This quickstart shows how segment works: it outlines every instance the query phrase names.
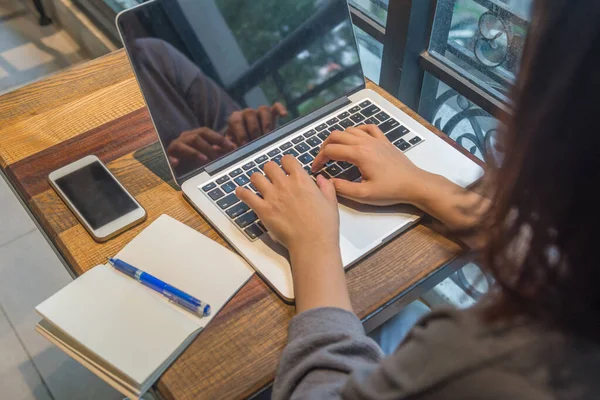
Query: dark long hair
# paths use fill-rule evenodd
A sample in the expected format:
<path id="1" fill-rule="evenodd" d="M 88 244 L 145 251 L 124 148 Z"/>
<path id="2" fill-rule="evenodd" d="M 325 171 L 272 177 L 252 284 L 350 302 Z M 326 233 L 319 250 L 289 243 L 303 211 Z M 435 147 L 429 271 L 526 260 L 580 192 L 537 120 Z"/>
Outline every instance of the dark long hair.
<path id="1" fill-rule="evenodd" d="M 503 316 L 525 313 L 568 329 L 576 330 L 596 339 L 600 338 L 600 55 L 600 0 L 535 0 L 532 18 L 519 75 L 512 94 L 514 113 L 505 122 L 500 141 L 504 155 L 503 166 L 491 171 L 494 184 L 493 205 L 486 219 L 488 237 L 484 265 L 496 279 L 501 295 L 490 315 Z"/>

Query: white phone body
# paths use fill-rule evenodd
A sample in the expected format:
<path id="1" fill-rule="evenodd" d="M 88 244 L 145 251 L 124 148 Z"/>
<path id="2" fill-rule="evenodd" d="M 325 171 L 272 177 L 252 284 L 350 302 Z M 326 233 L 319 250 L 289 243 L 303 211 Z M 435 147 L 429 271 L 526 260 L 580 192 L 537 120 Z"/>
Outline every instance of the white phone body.
<path id="1" fill-rule="evenodd" d="M 137 201 L 125 188 L 97 157 L 93 155 L 89 155 L 50 173 L 48 177 L 50 184 L 94 239 L 99 242 L 104 242 L 142 221 L 146 219 L 146 212 L 143 208 Z M 120 196 L 126 195 L 135 205 L 135 208 L 119 215 L 100 226 L 92 226 L 98 224 L 91 224 L 84 215 L 86 213 L 81 211 L 63 190 L 57 181 L 66 176 L 86 168 L 90 168 L 90 164 L 98 163 L 106 172 L 111 179 L 122 189 L 123 193 L 119 193 Z M 95 165 L 94 168 L 99 168 Z"/>

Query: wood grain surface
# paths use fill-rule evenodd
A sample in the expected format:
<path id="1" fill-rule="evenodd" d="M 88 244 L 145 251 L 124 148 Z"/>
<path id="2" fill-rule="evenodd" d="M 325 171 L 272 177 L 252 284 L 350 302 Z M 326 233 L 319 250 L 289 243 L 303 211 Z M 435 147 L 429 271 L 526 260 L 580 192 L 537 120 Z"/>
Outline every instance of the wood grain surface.
<path id="1" fill-rule="evenodd" d="M 174 184 L 137 86 L 124 52 L 119 51 L 0 97 L 0 165 L 58 250 L 77 274 L 81 274 L 115 254 L 145 227 L 162 214 L 168 214 L 222 244 L 228 245 L 185 200 Z M 156 384 L 160 394 L 167 399 L 231 399 L 247 397 L 272 381 L 279 355 L 286 342 L 288 321 L 295 315 L 293 306 L 286 304 L 255 274 Z M 375 312 L 429 276 L 461 252 L 460 246 L 423 225 L 417 225 L 349 270 L 347 277 L 354 309 L 361 319 Z M 47 184 L 47 176 L 52 170 L 88 154 L 97 154 L 149 213 L 147 221 L 104 244 L 95 243 Z M 376 85 L 368 83 L 370 87 L 441 136 L 445 136 Z"/>

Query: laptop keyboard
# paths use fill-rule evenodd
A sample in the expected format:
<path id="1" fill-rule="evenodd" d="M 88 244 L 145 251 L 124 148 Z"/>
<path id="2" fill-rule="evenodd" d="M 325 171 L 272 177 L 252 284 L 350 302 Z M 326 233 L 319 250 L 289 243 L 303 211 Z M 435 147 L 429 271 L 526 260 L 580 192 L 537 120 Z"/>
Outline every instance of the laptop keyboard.
<path id="1" fill-rule="evenodd" d="M 334 130 L 343 131 L 347 128 L 367 124 L 376 124 L 390 141 L 401 151 L 407 151 L 424 140 L 416 135 L 369 100 L 365 100 L 358 105 L 353 106 L 334 117 L 330 116 L 311 129 L 300 133 L 296 136 L 256 156 L 253 160 L 237 166 L 217 177 L 200 188 L 251 241 L 255 240 L 267 231 L 257 216 L 247 205 L 239 200 L 234 192 L 237 186 L 245 187 L 260 195 L 250 181 L 250 177 L 254 172 L 262 173 L 267 162 L 272 161 L 280 165 L 282 157 L 287 154 L 291 154 L 303 165 L 305 170 L 315 179 L 317 174 L 352 181 L 362 177 L 357 167 L 347 162 L 337 162 L 331 161 L 314 175 L 311 170 L 312 162 L 319 152 L 321 144 Z"/>

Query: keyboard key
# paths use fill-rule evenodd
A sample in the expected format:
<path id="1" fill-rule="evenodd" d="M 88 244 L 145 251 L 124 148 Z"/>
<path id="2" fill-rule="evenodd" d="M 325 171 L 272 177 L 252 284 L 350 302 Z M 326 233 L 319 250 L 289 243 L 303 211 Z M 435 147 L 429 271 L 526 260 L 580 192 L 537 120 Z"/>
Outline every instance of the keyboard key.
<path id="1" fill-rule="evenodd" d="M 310 154 L 306 153 L 304 154 L 303 154 L 297 159 L 303 164 L 307 164 L 311 163 L 314 159 Z"/>
<path id="2" fill-rule="evenodd" d="M 301 143 L 294 147 L 294 149 L 300 154 L 304 153 L 309 150 L 310 150 L 310 146 L 306 143 Z"/>
<path id="3" fill-rule="evenodd" d="M 220 188 L 216 188 L 209 192 L 208 191 L 208 196 L 213 200 L 217 200 L 224 196 L 225 195 L 221 189 Z"/>
<path id="4" fill-rule="evenodd" d="M 317 133 L 315 129 L 313 129 L 305 133 L 304 134 L 303 136 L 306 138 L 308 138 L 316 134 Z"/>
<path id="5" fill-rule="evenodd" d="M 339 123 L 339 119 L 335 117 L 325 122 L 330 126 L 331 126 L 337 123 L 338 121 Z"/>
<path id="6" fill-rule="evenodd" d="M 226 209 L 240 201 L 236 195 L 232 193 L 221 199 L 221 200 L 217 201 L 217 203 L 221 209 Z"/>
<path id="7" fill-rule="evenodd" d="M 265 168 L 266 163 L 264 163 L 260 165 L 259 168 L 264 171 L 264 166 Z"/>
<path id="8" fill-rule="evenodd" d="M 250 177 L 253 175 L 251 174 L 257 173 L 261 173 L 261 172 L 259 168 L 254 168 L 248 171 L 247 172 L 247 176 Z"/>
<path id="9" fill-rule="evenodd" d="M 383 131 L 381 132 L 386 133 L 388 132 L 394 128 L 398 127 L 400 124 L 399 122 L 392 118 L 379 125 L 379 128 Z"/>
<path id="10" fill-rule="evenodd" d="M 394 142 L 406 134 L 400 127 L 397 128 L 387 133 L 386 136 L 390 142 Z"/>
<path id="11" fill-rule="evenodd" d="M 258 192 L 258 191 L 255 186 L 251 183 L 247 186 L 245 187 L 249 189 L 250 189 L 254 192 Z"/>
<path id="12" fill-rule="evenodd" d="M 288 142 L 284 144 L 279 147 L 282 151 L 288 149 L 292 147 L 292 143 L 290 142 Z"/>
<path id="13" fill-rule="evenodd" d="M 221 186 L 221 189 L 226 193 L 230 193 L 234 191 L 236 187 L 236 184 L 232 182 L 227 182 Z"/>
<path id="14" fill-rule="evenodd" d="M 344 170 L 349 168 L 353 166 L 351 163 L 345 161 L 341 161 L 337 164 Z"/>
<path id="15" fill-rule="evenodd" d="M 242 168 L 246 171 L 247 171 L 252 168 L 256 166 L 257 165 L 253 162 L 251 161 L 247 163 L 242 166 Z"/>
<path id="16" fill-rule="evenodd" d="M 372 117 L 366 119 L 364 123 L 365 124 L 371 124 L 378 125 L 379 123 L 379 122 L 376 118 Z"/>
<path id="17" fill-rule="evenodd" d="M 329 132 L 322 132 L 318 134 L 318 137 L 323 141 L 325 141 L 329 135 Z"/>
<path id="18" fill-rule="evenodd" d="M 422 140 L 420 137 L 416 136 L 408 141 L 410 142 L 410 143 L 414 145 L 418 143 Z"/>
<path id="19" fill-rule="evenodd" d="M 409 133 L 410 131 L 409 129 L 402 125 L 400 125 L 400 127 L 402 130 L 403 134 Z"/>
<path id="20" fill-rule="evenodd" d="M 262 221 L 259 220 L 256 224 L 265 232 L 269 231 L 267 229 L 262 222 Z"/>
<path id="21" fill-rule="evenodd" d="M 308 153 L 310 154 L 314 157 L 315 157 L 319 154 L 320 150 L 320 148 L 314 148 Z"/>
<path id="22" fill-rule="evenodd" d="M 371 105 L 371 102 L 368 100 L 365 101 L 359 104 L 360 107 L 363 108 L 367 107 L 367 106 Z"/>
<path id="23" fill-rule="evenodd" d="M 294 138 L 292 141 L 293 144 L 297 144 L 303 141 L 305 139 L 301 136 L 297 136 L 299 137 Z"/>
<path id="24" fill-rule="evenodd" d="M 239 175 L 243 172 L 242 169 L 238 168 L 234 170 L 228 175 L 233 178 L 234 178 Z"/>
<path id="25" fill-rule="evenodd" d="M 317 132 L 318 131 L 321 131 L 325 129 L 327 129 L 327 127 L 328 127 L 326 123 L 323 123 L 316 127 Z"/>
<path id="26" fill-rule="evenodd" d="M 361 107 L 359 106 L 355 106 L 349 109 L 350 114 L 351 113 L 355 113 L 359 111 L 360 111 Z"/>
<path id="27" fill-rule="evenodd" d="M 280 153 L 280 150 L 277 148 L 276 148 L 272 150 L 267 153 L 267 154 L 269 157 L 273 157 Z"/>
<path id="28" fill-rule="evenodd" d="M 254 224 L 244 230 L 245 234 L 251 239 L 255 239 L 262 235 L 264 233 L 262 229 L 256 224 Z"/>
<path id="29" fill-rule="evenodd" d="M 241 175 L 234 179 L 234 180 L 238 186 L 242 186 L 246 185 L 249 181 L 249 178 L 245 175 Z"/>
<path id="30" fill-rule="evenodd" d="M 389 118 L 390 118 L 388 114 L 382 111 L 383 112 L 381 112 L 374 116 L 381 122 L 383 122 Z"/>
<path id="31" fill-rule="evenodd" d="M 283 153 L 285 155 L 289 155 L 287 154 L 294 156 L 292 157 L 297 157 L 299 154 L 296 150 L 292 149 L 290 149 L 288 150 Z"/>
<path id="32" fill-rule="evenodd" d="M 309 138 L 306 142 L 308 144 L 312 147 L 319 146 L 322 142 L 319 138 L 315 137 L 311 137 L 313 138 Z"/>
<path id="33" fill-rule="evenodd" d="M 345 171 L 341 174 L 336 177 L 336 178 L 351 181 L 353 181 L 357 179 L 361 176 L 361 174 L 359 170 L 356 166 L 353 166 L 353 167 Z"/>
<path id="34" fill-rule="evenodd" d="M 380 108 L 375 105 L 372 105 L 362 110 L 361 113 L 362 114 L 366 117 L 369 117 L 374 115 L 381 111 Z"/>
<path id="35" fill-rule="evenodd" d="M 226 175 L 224 175 L 216 180 L 216 183 L 220 185 L 229 180 L 230 180 L 230 177 Z"/>
<path id="36" fill-rule="evenodd" d="M 354 123 L 349 119 L 345 119 L 341 121 L 340 124 L 343 128 L 346 128 L 354 126 Z"/>
<path id="37" fill-rule="evenodd" d="M 333 164 L 325 169 L 325 171 L 331 176 L 335 176 L 341 173 L 342 171 L 342 170 L 338 165 L 334 164 Z"/>
<path id="38" fill-rule="evenodd" d="M 212 182 L 202 187 L 203 192 L 204 191 L 207 192 L 215 188 L 216 187 L 216 183 Z"/>
<path id="39" fill-rule="evenodd" d="M 404 151 L 411 147 L 411 145 L 407 142 L 405 140 L 401 139 L 394 143 L 395 146 L 401 150 Z"/>
<path id="40" fill-rule="evenodd" d="M 350 113 L 346 111 L 347 112 L 344 112 L 338 115 L 337 117 L 341 120 L 345 119 L 345 118 L 349 117 Z"/>
<path id="41" fill-rule="evenodd" d="M 332 126 L 329 129 L 329 131 L 330 133 L 336 130 L 339 131 L 343 132 L 344 130 L 344 128 L 343 128 L 339 125 L 336 124 Z"/>
<path id="42" fill-rule="evenodd" d="M 311 166 L 307 166 L 309 165 L 305 166 L 304 165 L 304 170 L 310 175 L 312 175 L 312 171 Z"/>
<path id="43" fill-rule="evenodd" d="M 226 214 L 231 218 L 234 219 L 248 211 L 250 209 L 249 206 L 244 203 L 240 203 L 226 210 Z"/>
<path id="44" fill-rule="evenodd" d="M 268 159 L 267 155 L 262 155 L 254 160 L 256 164 L 261 164 L 265 163 Z"/>
<path id="45" fill-rule="evenodd" d="M 362 114 L 358 113 L 357 114 L 353 114 L 350 118 L 353 122 L 357 124 L 365 120 L 366 119 Z"/>
<path id="46" fill-rule="evenodd" d="M 279 155 L 270 160 L 272 161 L 279 165 L 281 165 L 281 163 L 282 155 Z"/>
<path id="47" fill-rule="evenodd" d="M 235 222 L 240 228 L 244 228 L 248 226 L 257 220 L 258 218 L 255 212 L 251 211 L 247 213 L 236 219 Z"/>

